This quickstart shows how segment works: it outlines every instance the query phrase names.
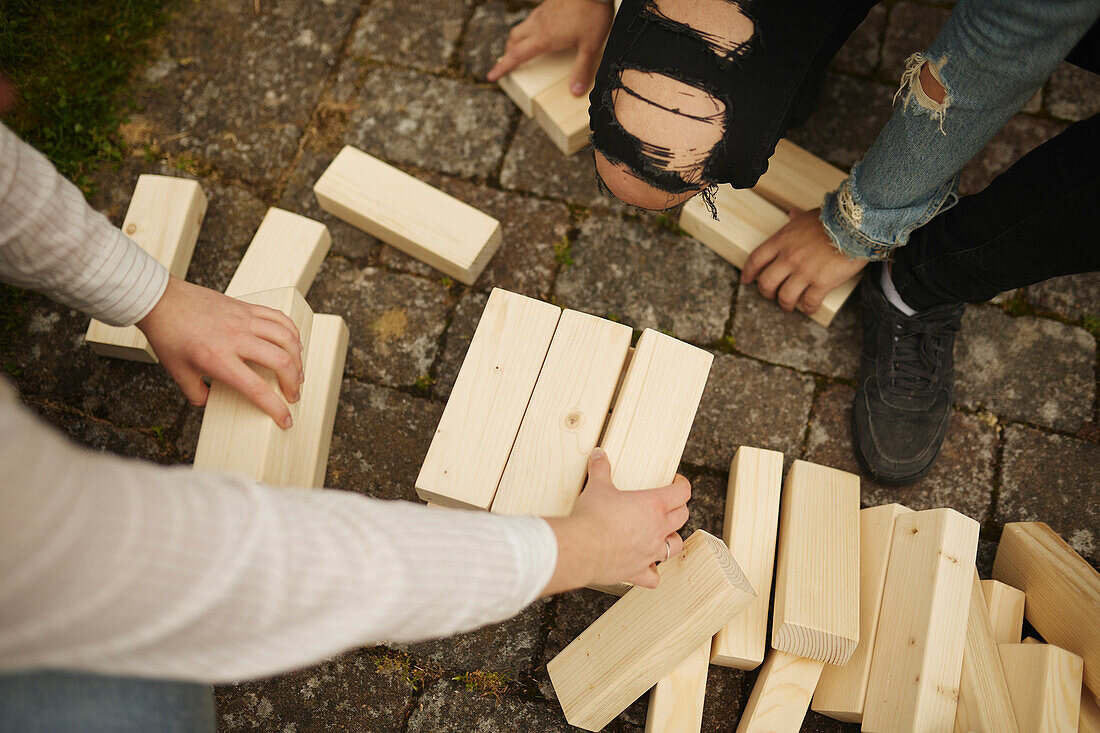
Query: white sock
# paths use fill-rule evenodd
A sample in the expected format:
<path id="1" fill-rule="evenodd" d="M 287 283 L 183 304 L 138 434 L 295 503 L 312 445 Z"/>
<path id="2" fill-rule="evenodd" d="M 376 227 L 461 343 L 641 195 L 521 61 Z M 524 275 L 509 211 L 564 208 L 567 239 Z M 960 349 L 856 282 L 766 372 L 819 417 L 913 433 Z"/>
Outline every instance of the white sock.
<path id="1" fill-rule="evenodd" d="M 890 275 L 889 267 L 884 265 L 881 271 L 881 287 L 888 301 L 896 308 L 907 316 L 914 316 L 917 312 L 905 303 L 896 289 Z"/>

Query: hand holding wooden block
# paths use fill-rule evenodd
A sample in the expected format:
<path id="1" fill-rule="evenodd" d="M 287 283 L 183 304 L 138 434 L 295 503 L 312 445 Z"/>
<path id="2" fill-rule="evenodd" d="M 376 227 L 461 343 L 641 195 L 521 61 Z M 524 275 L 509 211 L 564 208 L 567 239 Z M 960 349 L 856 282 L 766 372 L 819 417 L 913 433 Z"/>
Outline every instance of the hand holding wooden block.
<path id="1" fill-rule="evenodd" d="M 824 665 L 821 661 L 802 658 L 773 649 L 760 669 L 758 676 L 737 728 L 737 733 L 797 733 L 801 728 L 810 702 Z"/>
<path id="2" fill-rule="evenodd" d="M 1058 647 L 1046 644 L 1022 644 L 1002 644 L 998 647 L 1016 719 L 1021 731 L 1041 733 L 1073 733 L 1079 727 L 1083 664 L 1081 657 Z"/>

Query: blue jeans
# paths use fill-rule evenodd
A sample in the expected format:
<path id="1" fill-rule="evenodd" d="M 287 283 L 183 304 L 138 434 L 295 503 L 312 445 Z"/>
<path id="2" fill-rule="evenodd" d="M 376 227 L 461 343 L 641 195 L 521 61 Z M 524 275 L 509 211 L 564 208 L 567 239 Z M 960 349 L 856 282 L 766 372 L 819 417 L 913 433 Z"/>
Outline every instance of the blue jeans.
<path id="1" fill-rule="evenodd" d="M 0 733 L 212 733 L 215 729 L 215 708 L 212 688 L 198 684 L 53 671 L 0 673 Z"/>

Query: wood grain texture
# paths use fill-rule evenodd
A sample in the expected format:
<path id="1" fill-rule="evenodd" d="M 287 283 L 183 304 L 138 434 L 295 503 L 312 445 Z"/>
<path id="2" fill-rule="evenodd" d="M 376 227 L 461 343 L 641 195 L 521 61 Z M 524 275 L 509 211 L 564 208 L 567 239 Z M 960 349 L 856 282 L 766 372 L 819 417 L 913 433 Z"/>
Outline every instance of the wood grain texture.
<path id="1" fill-rule="evenodd" d="M 715 198 L 718 220 L 714 219 L 704 203 L 698 196 L 684 204 L 680 219 L 680 226 L 697 240 L 738 268 L 743 268 L 750 254 L 760 245 L 788 222 L 788 214 L 752 191 L 735 189 L 727 184 L 721 184 Z M 855 275 L 827 294 L 819 308 L 808 317 L 823 326 L 828 326 L 859 283 L 860 275 Z"/>
<path id="2" fill-rule="evenodd" d="M 822 205 L 825 194 L 836 190 L 848 176 L 844 172 L 788 140 L 784 139 L 777 143 L 775 151 L 769 160 L 768 169 L 758 181 L 753 190 L 786 211 L 798 210 L 809 211 Z"/>
<path id="3" fill-rule="evenodd" d="M 703 712 L 709 667 L 710 645 L 709 640 L 693 652 L 655 685 L 650 695 L 645 729 L 647 733 L 699 733 L 703 719 Z"/>
<path id="4" fill-rule="evenodd" d="M 1020 730 L 1030 733 L 1072 733 L 1079 729 L 1083 665 L 1081 657 L 1059 647 L 1047 644 L 1022 644 L 1002 644 L 998 647 L 1014 712 Z"/>
<path id="5" fill-rule="evenodd" d="M 901 515 L 896 518 L 862 723 L 863 731 L 904 731 L 932 733 L 953 730 L 978 539 L 978 522 L 950 509 L 934 509 Z"/>
<path id="6" fill-rule="evenodd" d="M 315 196 L 324 210 L 392 246 L 465 284 L 473 284 L 501 243 L 501 228 L 497 220 L 467 204 L 351 146 L 345 146 L 314 185 Z"/>
<path id="7" fill-rule="evenodd" d="M 955 733 L 1012 733 L 1019 730 L 1014 716 L 1009 692 L 979 578 L 975 568 L 970 599 L 958 701 L 954 727 Z"/>
<path id="8" fill-rule="evenodd" d="M 211 385 L 196 449 L 194 464 L 196 470 L 225 472 L 243 475 L 268 484 L 288 486 L 292 474 L 291 445 L 299 427 L 301 401 L 287 405 L 295 425 L 288 430 L 282 429 L 264 412 L 241 393 L 216 379 Z M 313 314 L 299 291 L 292 286 L 240 296 L 242 301 L 276 309 L 287 315 L 299 329 L 307 370 Z M 282 398 L 282 391 L 272 370 L 253 365 L 259 375 Z"/>
<path id="9" fill-rule="evenodd" d="M 278 208 L 269 208 L 225 291 L 230 297 L 238 297 L 245 294 L 278 287 L 294 286 L 305 296 L 331 246 L 331 237 L 325 224 Z"/>
<path id="10" fill-rule="evenodd" d="M 1080 703 L 1080 713 L 1078 727 L 1079 733 L 1100 733 L 1100 705 L 1090 691 L 1086 688 L 1082 687 L 1082 693 Z"/>
<path id="11" fill-rule="evenodd" d="M 139 176 L 122 227 L 123 232 L 169 271 L 174 277 L 185 278 L 207 207 L 207 199 L 199 183 L 193 180 L 166 176 L 144 174 Z M 92 318 L 85 337 L 86 342 L 97 355 L 157 364 L 155 353 L 142 332 L 136 326 L 114 327 Z"/>
<path id="12" fill-rule="evenodd" d="M 498 80 L 498 84 L 514 103 L 529 117 L 534 116 L 534 98 L 552 86 L 568 81 L 576 55 L 576 49 L 565 49 L 560 51 L 544 53 L 524 63 Z"/>
<path id="13" fill-rule="evenodd" d="M 534 98 L 534 119 L 557 147 L 567 156 L 577 152 L 587 144 L 589 132 L 589 97 L 591 87 L 580 97 L 574 96 L 570 90 L 568 77 L 548 87 Z"/>
<path id="14" fill-rule="evenodd" d="M 913 511 L 899 504 L 891 504 L 862 509 L 859 514 L 860 530 L 860 629 L 859 643 L 849 661 L 843 666 L 825 665 L 811 705 L 814 711 L 844 722 L 858 722 L 862 720 L 871 661 L 878 629 L 880 611 L 895 521 L 898 516 Z"/>
<path id="15" fill-rule="evenodd" d="M 633 588 L 546 665 L 547 671 L 568 722 L 589 731 L 599 731 L 631 703 L 712 638 L 713 634 L 756 595 L 724 543 L 700 529 L 686 540 L 682 553 L 657 567 L 661 579 L 656 589 Z"/>
<path id="16" fill-rule="evenodd" d="M 286 485 L 318 489 L 324 485 L 332 434 L 347 352 L 349 331 L 342 317 L 329 314 L 315 314 L 312 323 L 309 350 L 305 360 L 305 380 L 302 385 L 299 412 L 290 447 L 290 473 Z"/>
<path id="17" fill-rule="evenodd" d="M 576 311 L 567 310 L 562 313 L 522 421 L 492 505 L 492 512 L 504 514 L 533 514 L 543 516 L 568 516 L 584 484 L 588 457 L 601 435 L 633 333 L 629 327 Z"/>
<path id="18" fill-rule="evenodd" d="M 796 733 L 800 730 L 824 664 L 819 661 L 802 658 L 772 649 L 761 668 L 737 728 L 737 733 Z"/>
<path id="19" fill-rule="evenodd" d="M 550 304 L 500 289 L 494 289 L 489 297 L 416 481 L 417 492 L 421 499 L 445 506 L 489 510 L 560 317 L 561 309 Z"/>
<path id="20" fill-rule="evenodd" d="M 993 578 L 1025 592 L 1025 617 L 1047 642 L 1054 644 L 1082 657 L 1084 661 L 1084 684 L 1095 694 L 1100 693 L 1100 624 L 1097 620 L 1100 607 L 1100 574 L 1093 568 L 1048 526 L 1040 522 L 1006 523 L 998 548 L 993 570 Z"/>
<path id="21" fill-rule="evenodd" d="M 754 588 L 770 590 L 772 583 L 782 487 L 783 452 L 740 445 L 731 463 L 726 500 L 723 538 Z M 711 652 L 711 664 L 747 670 L 754 669 L 763 662 L 767 637 L 767 626 L 770 608 L 770 592 L 760 592 L 755 600 L 716 634 Z"/>
<path id="22" fill-rule="evenodd" d="M 1023 591 L 995 580 L 981 580 L 984 600 L 990 617 L 995 641 L 997 644 L 1006 643 L 1017 643 L 1021 642 L 1025 602 L 1025 595 Z"/>
<path id="23" fill-rule="evenodd" d="M 835 664 L 846 664 L 859 642 L 859 477 L 847 472 L 799 460 L 788 471 L 782 496 L 772 631 L 772 647 L 793 655 Z"/>

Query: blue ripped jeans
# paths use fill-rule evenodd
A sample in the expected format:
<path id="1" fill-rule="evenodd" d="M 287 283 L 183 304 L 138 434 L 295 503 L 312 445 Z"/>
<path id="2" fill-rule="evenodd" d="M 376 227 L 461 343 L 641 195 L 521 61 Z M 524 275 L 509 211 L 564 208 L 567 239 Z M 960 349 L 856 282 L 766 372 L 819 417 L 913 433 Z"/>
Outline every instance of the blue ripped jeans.
<path id="1" fill-rule="evenodd" d="M 841 251 L 855 258 L 885 259 L 893 249 L 905 244 L 912 232 L 958 202 L 958 171 L 992 138 L 1040 87 L 1100 15 L 1100 0 L 960 0 L 928 50 L 910 57 L 893 114 L 866 155 L 837 192 L 827 195 L 820 218 Z M 926 96 L 918 75 L 925 61 L 947 92 L 942 105 Z"/>

